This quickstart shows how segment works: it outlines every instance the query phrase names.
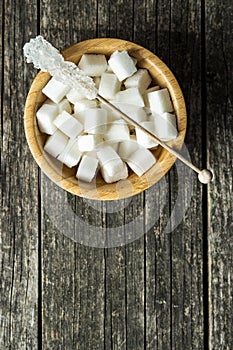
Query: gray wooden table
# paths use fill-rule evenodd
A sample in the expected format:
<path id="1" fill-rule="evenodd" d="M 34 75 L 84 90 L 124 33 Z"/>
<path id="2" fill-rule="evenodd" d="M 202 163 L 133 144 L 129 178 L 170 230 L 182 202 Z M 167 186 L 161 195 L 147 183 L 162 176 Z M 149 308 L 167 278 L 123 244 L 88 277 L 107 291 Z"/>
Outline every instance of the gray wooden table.
<path id="1" fill-rule="evenodd" d="M 198 349 L 233 349 L 233 291 L 232 156 L 233 141 L 232 112 L 233 71 L 232 60 L 232 33 L 233 9 L 231 0 L 125 0 L 80 0 L 1 0 L 1 187 L 1 205 L 0 306 L 0 350 L 44 349 L 87 350 Z M 23 123 L 24 105 L 27 93 L 36 71 L 25 63 L 22 54 L 23 44 L 40 33 L 60 49 L 82 40 L 97 37 L 117 37 L 136 42 L 157 54 L 171 69 L 179 81 L 186 100 L 188 116 L 188 130 L 185 145 L 192 160 L 197 166 L 213 168 L 215 179 L 208 187 L 203 187 L 179 161 L 159 184 L 128 200 L 112 203 L 88 201 L 68 194 L 54 185 L 41 173 L 32 157 L 25 139 Z M 108 248 L 102 246 L 99 237 L 109 234 Z M 69 220 L 60 220 L 66 217 L 64 203 L 72 215 Z M 125 244 L 116 247 L 118 234 L 120 242 Z"/>

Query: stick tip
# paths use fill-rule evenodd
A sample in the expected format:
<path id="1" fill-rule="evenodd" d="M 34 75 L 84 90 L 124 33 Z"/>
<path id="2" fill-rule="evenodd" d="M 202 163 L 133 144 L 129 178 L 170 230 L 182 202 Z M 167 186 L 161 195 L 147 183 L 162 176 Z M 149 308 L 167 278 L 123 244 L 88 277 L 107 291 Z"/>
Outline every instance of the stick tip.
<path id="1" fill-rule="evenodd" d="M 198 178 L 201 183 L 206 184 L 207 184 L 212 180 L 213 176 L 212 172 L 207 169 L 203 169 L 198 175 Z"/>

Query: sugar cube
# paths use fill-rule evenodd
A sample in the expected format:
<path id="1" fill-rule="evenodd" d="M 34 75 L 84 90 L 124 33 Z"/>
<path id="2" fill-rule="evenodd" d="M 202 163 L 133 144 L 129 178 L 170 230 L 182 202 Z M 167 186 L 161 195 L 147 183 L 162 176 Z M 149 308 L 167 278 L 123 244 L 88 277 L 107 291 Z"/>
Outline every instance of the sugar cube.
<path id="1" fill-rule="evenodd" d="M 153 87 L 146 89 L 146 90 L 143 94 L 143 95 L 145 106 L 149 108 L 150 107 L 148 97 L 148 93 L 155 91 L 160 90 L 160 86 L 153 86 Z"/>
<path id="2" fill-rule="evenodd" d="M 98 160 L 93 157 L 87 155 L 83 155 L 77 170 L 76 176 L 79 180 L 87 182 L 91 182 L 94 178 L 97 172 L 98 168 Z"/>
<path id="3" fill-rule="evenodd" d="M 78 147 L 77 140 L 78 139 L 70 139 L 67 144 L 65 148 L 61 154 L 56 158 L 70 168 L 77 165 L 81 157 L 82 153 L 82 151 L 81 153 Z"/>
<path id="4" fill-rule="evenodd" d="M 84 123 L 84 130 L 86 133 L 95 134 L 103 134 L 106 132 L 107 124 L 107 111 L 103 109 L 99 108 L 94 108 L 96 109 L 89 109 L 85 110 L 85 114 Z"/>
<path id="5" fill-rule="evenodd" d="M 127 163 L 132 170 L 139 176 L 141 176 L 147 171 L 156 163 L 156 159 L 152 153 L 146 149 L 144 148 L 140 148 L 135 151 L 135 152 L 128 156 Z"/>
<path id="6" fill-rule="evenodd" d="M 100 164 L 101 173 L 105 181 L 105 182 L 110 183 L 123 179 L 127 178 L 128 174 L 128 169 L 114 149 L 110 146 L 106 146 L 102 148 L 97 152 L 97 156 L 99 160 Z"/>
<path id="7" fill-rule="evenodd" d="M 137 69 L 139 70 L 130 77 L 125 80 L 124 84 L 126 88 L 137 87 L 141 93 L 144 93 L 150 84 L 152 80 L 147 70 L 148 69 Z"/>
<path id="8" fill-rule="evenodd" d="M 163 141 L 168 141 L 173 139 L 177 137 L 178 133 L 176 125 L 176 116 L 173 114 L 165 112 L 161 115 L 153 115 L 152 113 L 151 119 L 154 123 L 154 133 L 157 137 Z"/>
<path id="9" fill-rule="evenodd" d="M 99 94 L 105 98 L 108 99 L 113 99 L 116 93 L 120 91 L 121 86 L 121 82 L 120 82 L 115 74 L 111 73 L 103 73 L 101 77 L 99 88 Z"/>
<path id="10" fill-rule="evenodd" d="M 38 110 L 36 113 L 37 120 L 40 131 L 47 134 L 52 135 L 56 130 L 57 129 L 53 122 L 58 114 L 58 108 L 56 104 L 54 104 L 44 103 Z"/>
<path id="11" fill-rule="evenodd" d="M 118 142 L 129 139 L 130 137 L 128 124 L 123 120 L 117 120 L 112 122 L 107 126 L 107 129 L 104 135 L 103 136 L 106 141 L 111 141 Z"/>
<path id="12" fill-rule="evenodd" d="M 84 94 L 81 93 L 78 89 L 72 88 L 67 94 L 66 96 L 69 102 L 72 102 L 70 103 L 75 104 L 75 102 L 77 102 L 85 98 Z"/>
<path id="13" fill-rule="evenodd" d="M 96 100 L 92 100 L 84 99 L 79 101 L 74 104 L 74 110 L 75 114 L 79 114 L 81 112 L 85 111 L 86 109 L 95 108 L 97 107 L 97 103 Z"/>
<path id="14" fill-rule="evenodd" d="M 164 113 L 165 112 L 172 112 L 173 110 L 173 108 L 168 90 L 166 88 L 163 89 L 151 92 L 150 91 L 147 95 L 149 103 L 150 109 L 160 114 Z"/>
<path id="15" fill-rule="evenodd" d="M 135 105 L 139 106 L 144 107 L 144 101 L 140 92 L 139 93 L 139 89 L 137 87 L 133 87 L 119 92 L 116 95 L 116 101 L 126 103 Z"/>
<path id="16" fill-rule="evenodd" d="M 130 139 L 131 140 L 126 140 L 122 142 L 119 144 L 118 153 L 120 157 L 123 161 L 127 161 L 128 160 L 130 155 L 136 151 L 139 147 L 142 147 L 136 142 L 138 141 L 134 140 Z"/>
<path id="17" fill-rule="evenodd" d="M 134 74 L 137 70 L 134 63 L 132 59 L 129 55 L 127 51 L 121 51 L 123 52 L 115 51 L 111 56 L 108 62 L 112 70 L 116 75 L 118 77 L 119 81 L 122 81 L 127 78 Z"/>
<path id="18" fill-rule="evenodd" d="M 116 105 L 122 112 L 126 114 L 130 117 L 136 122 L 139 123 L 145 121 L 147 121 L 147 114 L 143 108 L 131 104 L 125 103 L 121 103 L 117 102 L 113 104 Z"/>
<path id="19" fill-rule="evenodd" d="M 136 136 L 137 142 L 141 145 L 146 148 L 153 148 L 158 146 L 158 143 L 155 141 L 143 131 L 141 129 L 137 128 L 136 129 Z M 155 129 L 154 122 L 152 121 L 148 121 L 140 123 L 140 125 L 152 133 L 155 134 Z"/>
<path id="20" fill-rule="evenodd" d="M 101 135 L 82 135 L 78 137 L 78 147 L 81 152 L 86 152 L 96 150 L 100 146 L 103 141 L 103 139 Z"/>
<path id="21" fill-rule="evenodd" d="M 103 72 L 105 72 L 107 68 L 107 61 L 105 55 L 99 54 L 83 54 L 81 58 L 78 65 L 79 68 L 84 71 L 85 74 L 92 77 L 97 76 L 101 76 Z"/>
<path id="22" fill-rule="evenodd" d="M 128 176 L 128 169 L 125 163 L 122 163 L 121 169 L 116 173 L 113 175 L 109 175 L 109 174 L 105 167 L 102 167 L 100 168 L 101 174 L 103 178 L 106 183 L 114 183 L 114 182 L 126 179 Z"/>
<path id="23" fill-rule="evenodd" d="M 54 102 L 57 103 L 58 103 L 63 99 L 70 89 L 70 87 L 58 81 L 57 81 L 53 76 L 42 90 L 43 93 Z"/>
<path id="24" fill-rule="evenodd" d="M 70 114 L 65 111 L 62 112 L 62 113 L 58 115 L 54 121 L 54 125 L 70 138 L 73 138 L 77 136 L 81 133 L 83 129 L 83 125 L 75 118 Z"/>
<path id="25" fill-rule="evenodd" d="M 110 146 L 103 146 L 105 147 L 101 147 L 97 152 L 97 158 L 99 159 L 100 165 L 102 168 L 103 166 L 105 170 L 109 176 L 112 176 L 122 170 L 122 167 L 123 163 L 121 159 L 115 150 Z"/>
<path id="26" fill-rule="evenodd" d="M 56 158 L 65 148 L 68 142 L 69 138 L 63 133 L 59 130 L 56 130 L 52 136 L 49 136 L 44 147 L 44 150 L 51 155 Z"/>

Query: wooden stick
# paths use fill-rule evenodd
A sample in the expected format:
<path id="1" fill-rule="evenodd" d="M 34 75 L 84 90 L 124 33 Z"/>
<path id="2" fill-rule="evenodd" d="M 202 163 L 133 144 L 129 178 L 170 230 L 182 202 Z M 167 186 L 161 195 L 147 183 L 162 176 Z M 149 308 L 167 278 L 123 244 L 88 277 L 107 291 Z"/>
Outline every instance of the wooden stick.
<path id="1" fill-rule="evenodd" d="M 213 175 L 211 171 L 207 169 L 202 170 L 197 167 L 190 162 L 180 154 L 172 148 L 158 138 L 148 130 L 143 127 L 138 123 L 115 106 L 103 97 L 102 96 L 98 94 L 97 99 L 102 102 L 109 106 L 114 111 L 118 112 L 121 117 L 130 124 L 146 133 L 146 134 L 159 144 L 169 152 L 179 159 L 185 164 L 197 173 L 198 173 L 198 178 L 201 183 L 206 184 L 210 182 L 213 177 Z"/>

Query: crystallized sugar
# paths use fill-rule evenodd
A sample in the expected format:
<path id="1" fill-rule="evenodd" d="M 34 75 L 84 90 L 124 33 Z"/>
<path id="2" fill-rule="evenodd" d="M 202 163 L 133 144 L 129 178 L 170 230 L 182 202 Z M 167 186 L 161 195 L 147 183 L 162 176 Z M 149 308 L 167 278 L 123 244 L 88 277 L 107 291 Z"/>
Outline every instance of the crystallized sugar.
<path id="1" fill-rule="evenodd" d="M 67 94 L 66 96 L 69 102 L 72 102 L 70 103 L 74 104 L 79 101 L 85 98 L 85 95 L 78 90 L 79 89 L 72 88 Z"/>

